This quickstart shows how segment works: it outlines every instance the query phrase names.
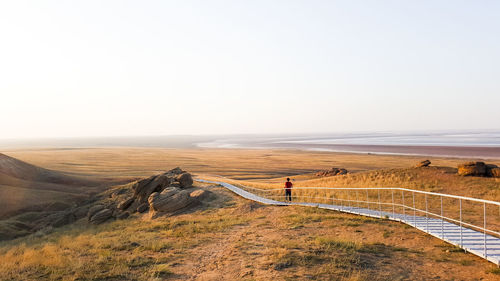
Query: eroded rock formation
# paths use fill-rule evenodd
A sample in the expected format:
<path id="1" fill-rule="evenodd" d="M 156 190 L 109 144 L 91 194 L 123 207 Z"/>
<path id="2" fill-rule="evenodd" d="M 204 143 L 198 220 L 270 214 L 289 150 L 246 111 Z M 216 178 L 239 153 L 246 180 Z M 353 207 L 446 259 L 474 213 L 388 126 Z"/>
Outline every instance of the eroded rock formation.
<path id="1" fill-rule="evenodd" d="M 486 174 L 486 166 L 484 162 L 468 162 L 458 165 L 458 175 L 465 176 L 485 176 Z"/>
<path id="2" fill-rule="evenodd" d="M 458 165 L 458 175 L 465 176 L 482 176 L 489 177 L 500 178 L 500 169 L 497 165 L 491 164 L 486 164 L 483 162 L 468 162 Z"/>
<path id="3" fill-rule="evenodd" d="M 320 176 L 324 177 L 331 176 L 344 175 L 348 173 L 348 171 L 347 170 L 343 168 L 339 168 L 333 167 L 332 169 L 318 172 L 317 171 L 316 176 Z"/>
<path id="4" fill-rule="evenodd" d="M 417 168 L 424 167 L 428 167 L 431 163 L 431 161 L 429 160 L 424 160 L 420 162 L 416 165 Z"/>
<path id="5" fill-rule="evenodd" d="M 153 217 L 164 214 L 171 214 L 192 205 L 196 205 L 200 200 L 206 197 L 206 192 L 202 190 L 193 188 L 193 179 L 190 173 L 186 172 L 179 168 L 175 168 L 162 174 L 152 176 L 145 179 L 139 180 L 134 183 L 130 184 L 126 187 L 115 190 L 110 193 L 107 203 L 100 203 L 95 205 L 90 208 L 87 215 L 89 222 L 96 224 L 102 223 L 111 218 L 124 219 L 134 213 L 144 213 L 149 211 Z"/>

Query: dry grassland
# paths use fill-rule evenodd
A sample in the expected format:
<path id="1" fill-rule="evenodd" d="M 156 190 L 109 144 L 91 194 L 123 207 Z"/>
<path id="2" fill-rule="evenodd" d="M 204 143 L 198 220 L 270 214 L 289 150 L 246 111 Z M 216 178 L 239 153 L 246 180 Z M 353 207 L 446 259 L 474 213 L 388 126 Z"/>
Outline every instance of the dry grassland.
<path id="1" fill-rule="evenodd" d="M 212 187 L 219 199 L 193 212 L 151 221 L 136 215 L 129 219 L 91 226 L 82 221 L 72 225 L 0 244 L 0 280 L 271 280 L 498 280 L 500 272 L 494 265 L 412 228 L 399 223 L 313 208 L 262 206 L 237 197 L 222 188 Z M 281 188 L 284 177 L 291 176 L 296 186 L 355 187 L 369 187 L 392 186 L 463 195 L 499 200 L 500 181 L 494 179 L 457 177 L 453 168 L 464 159 L 430 158 L 433 164 L 443 168 L 414 169 L 410 168 L 423 157 L 389 156 L 274 150 L 175 149 L 138 148 L 95 149 L 5 151 L 4 153 L 30 163 L 46 168 L 110 180 L 129 180 L 150 175 L 178 166 L 206 179 L 218 174 L 237 184 L 262 188 Z M 333 166 L 343 167 L 355 173 L 338 177 L 318 178 L 310 173 Z"/>
<path id="2" fill-rule="evenodd" d="M 44 235 L 22 238 L 0 246 L 0 280 L 272 280 L 475 280 L 498 280 L 497 270 L 492 264 L 452 247 L 432 237 L 398 223 L 312 208 L 262 206 L 234 196 L 222 188 L 212 187 L 211 191 L 217 194 L 219 199 L 210 204 L 193 212 L 151 221 L 138 216 L 97 226 L 90 226 L 81 222 Z"/>

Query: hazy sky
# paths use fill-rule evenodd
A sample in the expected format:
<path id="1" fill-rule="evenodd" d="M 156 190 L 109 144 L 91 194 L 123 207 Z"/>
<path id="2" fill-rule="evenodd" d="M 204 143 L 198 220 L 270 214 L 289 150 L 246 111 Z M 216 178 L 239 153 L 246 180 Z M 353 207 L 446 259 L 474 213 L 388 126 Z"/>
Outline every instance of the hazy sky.
<path id="1" fill-rule="evenodd" d="M 185 1 L 15 1 L 0 1 L 0 138 L 35 137 L 247 133 L 295 133 L 379 130 L 500 129 L 500 1 L 421 1 L 352 1 Z"/>

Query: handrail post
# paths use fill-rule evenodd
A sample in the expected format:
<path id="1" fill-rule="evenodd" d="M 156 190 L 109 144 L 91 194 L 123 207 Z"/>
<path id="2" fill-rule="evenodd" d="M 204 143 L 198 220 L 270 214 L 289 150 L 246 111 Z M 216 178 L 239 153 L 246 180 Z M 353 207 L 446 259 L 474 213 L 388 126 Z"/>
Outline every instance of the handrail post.
<path id="1" fill-rule="evenodd" d="M 358 191 L 356 188 L 356 199 L 358 208 L 360 208 L 359 196 L 358 195 Z"/>
<path id="2" fill-rule="evenodd" d="M 459 203 L 460 217 L 460 245 L 463 246 L 463 242 L 462 225 L 462 199 L 459 199 Z"/>
<path id="3" fill-rule="evenodd" d="M 349 197 L 350 191 L 349 193 L 350 189 L 347 189 L 346 192 L 347 199 L 349 206 L 349 208 L 351 208 L 351 204 L 350 195 Z"/>
<path id="4" fill-rule="evenodd" d="M 341 204 L 341 210 L 343 211 L 344 210 L 343 205 L 343 199 L 338 198 L 340 199 L 339 200 Z"/>
<path id="5" fill-rule="evenodd" d="M 442 238 L 446 237 L 444 235 L 444 225 L 443 208 L 443 198 L 444 197 L 440 196 L 441 208 L 440 206 L 441 210 L 441 216 L 440 214 L 441 223 L 441 232 Z"/>
<path id="6" fill-rule="evenodd" d="M 406 218 L 405 207 L 404 196 L 404 192 L 402 189 L 401 194 L 402 192 L 402 198 L 403 214 L 403 219 L 406 223 Z"/>
<path id="7" fill-rule="evenodd" d="M 395 212 L 394 197 L 394 191 L 395 190 L 391 189 L 392 203 L 393 214 L 393 218 L 395 218 Z"/>
<path id="8" fill-rule="evenodd" d="M 427 194 L 425 194 L 425 200 L 426 216 L 426 232 L 429 233 L 428 218 L 428 207 Z"/>
<path id="9" fill-rule="evenodd" d="M 379 217 L 382 218 L 381 204 L 380 193 L 380 189 L 378 189 L 378 196 L 379 212 Z"/>
<path id="10" fill-rule="evenodd" d="M 370 208 L 369 200 L 368 189 L 365 189 L 366 191 L 366 195 L 367 209 L 371 209 Z"/>
<path id="11" fill-rule="evenodd" d="M 335 203 L 334 199 L 335 201 L 334 191 L 330 191 L 333 193 L 332 196 L 332 206 L 335 206 L 335 204 L 334 201 Z"/>
<path id="12" fill-rule="evenodd" d="M 484 257 L 487 258 L 487 244 L 486 227 L 486 204 L 487 203 L 483 202 L 483 215 L 484 225 L 483 229 L 484 237 Z"/>
<path id="13" fill-rule="evenodd" d="M 415 200 L 415 194 L 416 193 L 412 192 L 413 208 L 413 215 L 414 227 L 417 227 L 416 222 L 416 215 Z"/>

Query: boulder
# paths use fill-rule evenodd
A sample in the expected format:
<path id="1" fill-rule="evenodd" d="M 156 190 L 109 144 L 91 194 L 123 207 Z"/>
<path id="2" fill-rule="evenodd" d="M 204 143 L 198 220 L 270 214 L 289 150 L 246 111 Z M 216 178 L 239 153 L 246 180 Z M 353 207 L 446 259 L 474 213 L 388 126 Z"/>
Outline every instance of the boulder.
<path id="1" fill-rule="evenodd" d="M 490 176 L 496 178 L 500 178 L 500 168 L 492 168 L 490 171 Z"/>
<path id="2" fill-rule="evenodd" d="M 202 200 L 206 198 L 209 194 L 208 191 L 206 191 L 202 189 L 197 189 L 189 194 L 191 198 L 197 199 L 198 200 Z"/>
<path id="3" fill-rule="evenodd" d="M 163 175 L 158 175 L 139 181 L 132 187 L 134 191 L 134 197 L 141 203 L 145 203 L 149 197 L 153 192 L 160 192 L 172 182 L 173 180 L 165 174 L 161 174 Z"/>
<path id="4" fill-rule="evenodd" d="M 498 168 L 498 166 L 494 164 L 486 164 L 486 176 L 490 177 L 494 177 L 493 174 L 493 170 L 497 168 Z"/>
<path id="5" fill-rule="evenodd" d="M 90 221 L 93 216 L 100 211 L 106 208 L 105 207 L 105 206 L 98 204 L 100 205 L 95 205 L 91 207 L 88 211 L 87 216 L 88 220 Z"/>
<path id="6" fill-rule="evenodd" d="M 420 162 L 416 165 L 417 168 L 422 167 L 428 167 L 431 163 L 431 161 L 429 160 L 425 160 Z"/>
<path id="7" fill-rule="evenodd" d="M 172 196 L 176 194 L 181 191 L 180 189 L 175 187 L 169 186 L 169 187 L 165 189 L 161 192 L 159 194 L 164 197 L 167 197 Z"/>
<path id="8" fill-rule="evenodd" d="M 348 173 L 348 171 L 346 169 L 342 168 L 340 168 L 338 173 L 336 174 L 339 175 L 344 175 Z"/>
<path id="9" fill-rule="evenodd" d="M 458 175 L 465 176 L 486 176 L 486 166 L 484 162 L 469 162 L 458 165 Z"/>
<path id="10" fill-rule="evenodd" d="M 136 210 L 137 212 L 142 213 L 146 212 L 149 208 L 149 204 L 148 203 L 144 203 L 140 205 L 136 208 Z"/>
<path id="11" fill-rule="evenodd" d="M 124 219 L 128 218 L 130 215 L 130 213 L 128 212 L 124 212 L 119 214 L 116 216 L 116 218 L 121 220 Z"/>
<path id="12" fill-rule="evenodd" d="M 154 193 L 150 196 L 148 200 L 151 210 L 158 212 L 168 212 L 166 213 L 174 212 L 178 210 L 186 207 L 193 202 L 193 198 L 190 197 L 188 191 L 184 190 L 179 191 L 178 189 L 169 188 L 160 193 Z"/>
<path id="13" fill-rule="evenodd" d="M 175 168 L 170 170 L 165 173 L 166 174 L 169 176 L 173 176 L 181 174 L 184 172 L 181 168 L 177 167 Z"/>
<path id="14" fill-rule="evenodd" d="M 90 218 L 90 222 L 94 224 L 100 224 L 104 222 L 112 217 L 112 211 L 108 209 L 102 209 L 102 210 L 96 213 Z"/>
<path id="15" fill-rule="evenodd" d="M 131 198 L 121 201 L 117 206 L 118 209 L 123 210 L 127 209 L 134 201 L 135 200 L 132 196 Z"/>
<path id="16" fill-rule="evenodd" d="M 170 183 L 169 187 L 174 187 L 180 189 L 181 188 L 181 184 L 177 183 L 179 182 L 175 182 L 171 184 Z"/>
<path id="17" fill-rule="evenodd" d="M 325 176 L 323 177 L 329 176 L 344 175 L 348 173 L 348 171 L 347 170 L 343 168 L 339 168 L 333 167 L 332 169 L 323 171 L 320 171 L 316 173 L 316 176 Z"/>
<path id="18" fill-rule="evenodd" d="M 110 196 L 112 197 L 110 198 L 115 198 L 120 197 L 118 196 L 124 194 L 128 191 L 126 189 L 122 188 L 123 189 L 119 189 L 112 192 Z"/>
<path id="19" fill-rule="evenodd" d="M 193 183 L 193 181 L 192 177 L 190 173 L 184 172 L 176 177 L 176 179 L 179 183 L 181 188 L 185 189 L 188 188 L 192 187 Z"/>

